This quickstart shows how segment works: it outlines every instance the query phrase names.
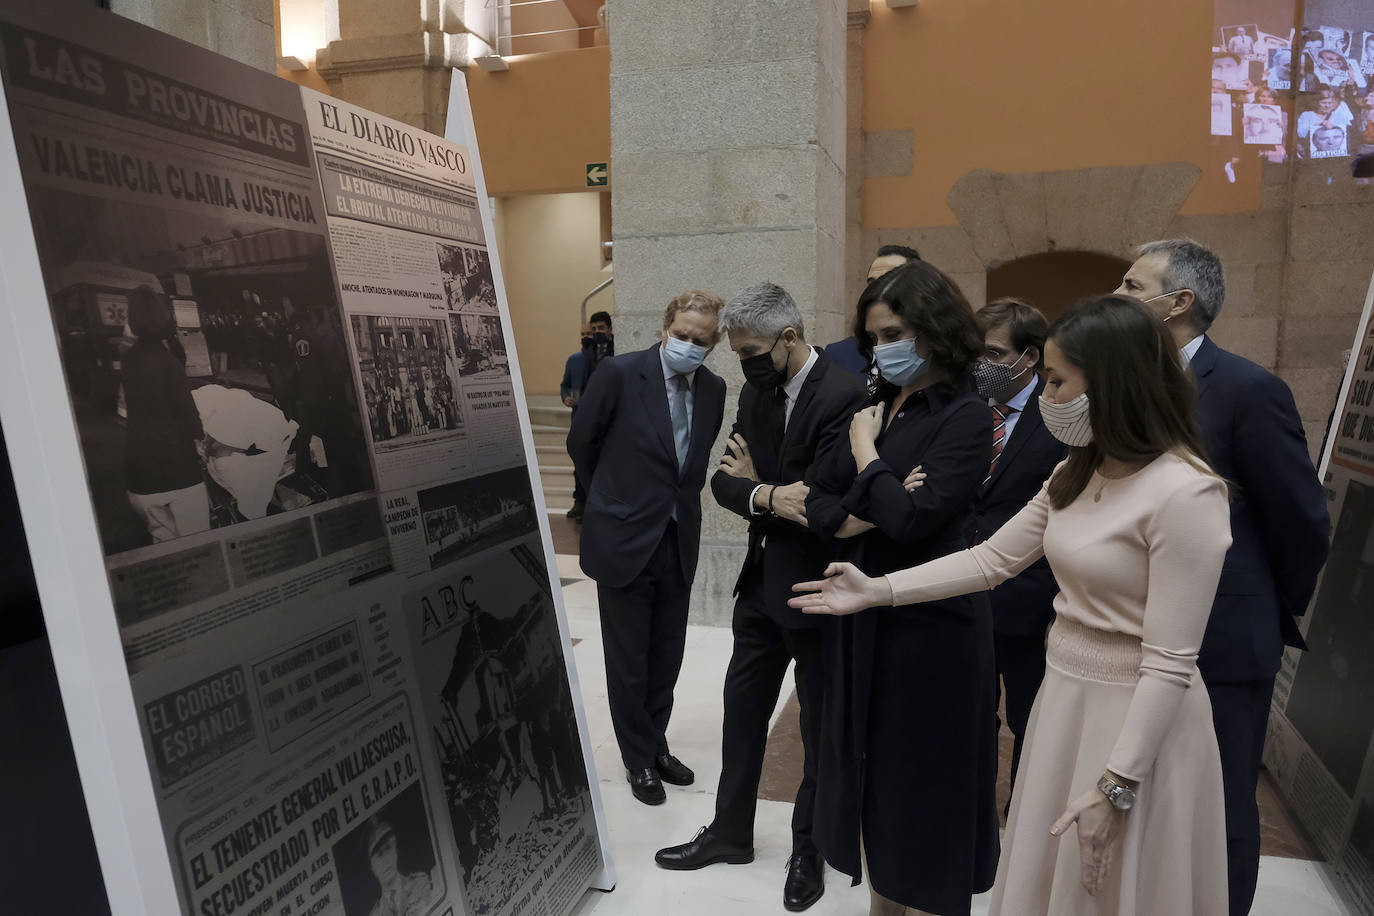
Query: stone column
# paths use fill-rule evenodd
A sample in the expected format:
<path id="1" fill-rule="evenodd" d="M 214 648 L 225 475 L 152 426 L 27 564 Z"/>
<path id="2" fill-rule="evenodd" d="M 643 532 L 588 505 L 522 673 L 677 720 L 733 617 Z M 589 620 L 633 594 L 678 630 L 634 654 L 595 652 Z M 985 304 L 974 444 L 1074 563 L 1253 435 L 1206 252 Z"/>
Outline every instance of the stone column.
<path id="1" fill-rule="evenodd" d="M 727 299 L 744 285 L 769 279 L 787 288 L 802 308 L 809 340 L 823 343 L 839 336 L 844 312 L 845 188 L 845 53 L 847 0 L 614 0 L 609 6 L 613 231 L 615 243 L 616 333 L 619 352 L 643 348 L 657 339 L 667 301 L 685 288 L 703 288 Z M 720 509 L 705 492 L 702 549 L 692 605 L 694 623 L 728 624 L 733 603 L 730 593 L 743 556 L 746 532 L 744 521 Z M 706 363 L 728 380 L 726 420 L 712 454 L 719 455 L 736 409 L 741 380 L 737 359 L 723 341 Z"/>
<path id="2" fill-rule="evenodd" d="M 342 0 L 330 0 L 326 8 L 329 45 L 317 53 L 316 68 L 334 96 L 441 136 L 444 132 L 452 70 L 469 66 L 469 33 L 486 34 L 483 24 L 491 17 L 482 0 Z"/>
<path id="3" fill-rule="evenodd" d="M 274 0 L 112 0 L 110 7 L 117 14 L 262 70 L 275 73 Z"/>

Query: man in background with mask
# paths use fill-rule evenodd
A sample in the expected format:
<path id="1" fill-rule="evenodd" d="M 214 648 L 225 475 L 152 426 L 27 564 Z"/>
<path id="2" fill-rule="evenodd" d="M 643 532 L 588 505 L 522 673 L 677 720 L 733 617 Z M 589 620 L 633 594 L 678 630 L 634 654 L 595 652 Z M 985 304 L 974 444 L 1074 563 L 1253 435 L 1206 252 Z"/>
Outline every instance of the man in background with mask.
<path id="1" fill-rule="evenodd" d="M 867 383 L 876 383 L 875 375 L 870 369 L 867 358 L 859 351 L 857 338 L 852 335 L 825 346 L 825 353 L 834 362 Z M 879 248 L 865 278 L 869 282 L 911 261 L 920 261 L 920 256 L 916 249 L 899 245 L 884 245 Z M 852 327 L 853 315 L 852 306 L 847 310 L 848 325 Z"/>
<path id="2" fill-rule="evenodd" d="M 784 887 L 784 907 L 794 912 L 808 908 L 823 894 L 823 861 L 811 837 L 822 695 L 822 631 L 817 620 L 788 607 L 792 584 L 802 575 L 822 575 L 831 555 L 826 545 L 806 527 L 804 478 L 816 454 L 838 437 L 845 436 L 854 413 L 862 407 L 866 397 L 863 383 L 806 342 L 802 314 L 789 293 L 772 283 L 763 283 L 740 290 L 723 309 L 720 323 L 740 361 L 746 381 L 727 449 L 710 483 L 717 503 L 749 521 L 749 545 L 735 588 L 733 655 L 725 677 L 722 767 L 713 822 L 688 843 L 660 850 L 655 858 L 661 868 L 691 870 L 719 862 L 752 862 L 756 801 L 771 717 L 790 661 L 794 661 L 805 766 L 792 817 L 793 840 Z"/>
<path id="3" fill-rule="evenodd" d="M 973 372 L 980 396 L 987 397 L 993 423 L 993 457 L 975 504 L 969 535 L 971 545 L 985 541 L 1035 497 L 1067 450 L 1046 428 L 1040 415 L 1039 398 L 1045 383 L 1038 373 L 1049 325 L 1041 313 L 1022 299 L 996 299 L 977 313 L 987 349 Z M 1054 618 L 1053 602 L 1059 588 L 1044 557 L 988 594 L 993 611 L 996 672 L 1000 689 L 1005 689 L 1006 723 L 1014 738 L 1010 779 L 1013 789 L 1031 708 L 1045 671 L 1045 635 Z"/>
<path id="4" fill-rule="evenodd" d="M 584 387 L 602 361 L 615 355 L 612 319 L 607 311 L 597 311 L 590 316 L 589 324 L 591 334 L 583 336 L 584 377 L 583 375 Z"/>
<path id="5" fill-rule="evenodd" d="M 603 359 L 585 388 L 566 442 L 577 477 L 588 493 L 581 536 L 581 567 L 597 583 L 611 719 L 634 796 L 644 804 L 657 805 L 667 800 L 662 781 L 690 786 L 695 774 L 672 755 L 665 737 L 684 649 L 690 591 L 697 565 L 701 520 L 700 492 L 704 485 L 711 449 L 723 419 L 725 381 L 700 364 L 718 339 L 718 315 L 724 303 L 712 294 L 691 290 L 672 299 L 665 312 L 661 340 L 646 349 Z"/>
<path id="6" fill-rule="evenodd" d="M 565 367 L 564 382 L 560 387 L 563 403 L 571 408 L 575 416 L 581 391 L 585 388 L 598 365 L 604 360 L 614 356 L 614 340 L 611 315 L 605 311 L 596 311 L 581 331 L 581 350 L 569 358 Z M 567 518 L 578 522 L 582 519 L 585 509 L 586 494 L 580 480 L 575 475 L 574 484 L 573 505 L 566 514 Z M 568 384 L 573 367 L 576 359 L 577 383 L 574 387 Z"/>
<path id="7" fill-rule="evenodd" d="M 1306 649 L 1294 618 L 1305 613 L 1327 553 L 1330 526 L 1324 491 L 1310 459 L 1306 438 L 1290 389 L 1281 379 L 1253 363 L 1218 347 L 1206 334 L 1224 302 L 1225 286 L 1222 266 L 1213 251 L 1190 239 L 1171 239 L 1144 244 L 1116 292 L 1142 299 L 1165 323 L 1198 381 L 1197 415 L 1209 460 L 1217 473 L 1231 484 L 1231 546 L 1227 554 L 1197 663 L 1209 693 L 1222 765 L 1226 812 L 1230 914 L 1240 916 L 1249 912 L 1256 888 L 1260 853 L 1260 828 L 1256 791 L 1271 699 L 1285 644 Z"/>

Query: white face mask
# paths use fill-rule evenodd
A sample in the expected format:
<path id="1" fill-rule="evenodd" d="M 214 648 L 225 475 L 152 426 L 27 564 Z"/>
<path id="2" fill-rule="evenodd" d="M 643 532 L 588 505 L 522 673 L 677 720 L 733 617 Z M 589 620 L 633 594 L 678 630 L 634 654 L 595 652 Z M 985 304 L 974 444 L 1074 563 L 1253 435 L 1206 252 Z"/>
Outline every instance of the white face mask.
<path id="1" fill-rule="evenodd" d="M 1039 400 L 1042 418 L 1047 429 L 1057 440 L 1070 447 L 1083 447 L 1093 442 L 1093 432 L 1089 418 L 1089 403 L 1088 396 L 1086 392 L 1063 404 L 1054 403 L 1042 395 Z"/>

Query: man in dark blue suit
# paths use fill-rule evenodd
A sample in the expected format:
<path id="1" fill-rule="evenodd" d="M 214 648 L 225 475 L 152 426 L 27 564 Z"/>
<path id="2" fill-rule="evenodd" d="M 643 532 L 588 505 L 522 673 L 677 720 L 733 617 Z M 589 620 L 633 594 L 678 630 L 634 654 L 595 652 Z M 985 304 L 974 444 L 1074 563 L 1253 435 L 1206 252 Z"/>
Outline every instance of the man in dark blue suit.
<path id="1" fill-rule="evenodd" d="M 700 499 L 713 443 L 722 423 L 726 383 L 700 363 L 718 340 L 718 314 L 724 303 L 708 293 L 692 290 L 671 300 L 665 314 L 661 341 L 642 351 L 616 356 L 601 362 L 583 394 L 566 443 L 576 474 L 588 493 L 581 535 L 581 567 L 597 583 L 610 713 L 634 797 L 649 805 L 666 801 L 661 779 L 680 786 L 692 784 L 695 774 L 670 753 L 665 735 L 683 655 L 689 598 L 697 563 L 701 521 Z"/>
<path id="2" fill-rule="evenodd" d="M 1226 805 L 1230 908 L 1232 916 L 1248 914 L 1257 882 L 1260 846 L 1258 809 L 1255 796 L 1274 683 L 1285 645 L 1306 649 L 1295 620 L 1305 612 L 1327 553 L 1330 524 L 1323 489 L 1317 477 L 1291 391 L 1282 380 L 1257 365 L 1217 347 L 1205 334 L 1221 309 L 1225 293 L 1223 270 L 1215 254 L 1193 240 L 1177 239 L 1145 244 L 1117 291 L 1144 300 L 1166 322 L 1198 380 L 1198 419 L 1213 469 L 1232 484 L 1231 522 L 1232 546 L 1228 551 L 1199 657 L 1199 667 L 1210 694 L 1222 763 Z"/>
<path id="3" fill-rule="evenodd" d="M 825 353 L 834 363 L 858 377 L 867 384 L 871 378 L 869 361 L 859 350 L 856 337 L 852 335 L 844 339 L 825 346 Z M 916 249 L 899 245 L 886 245 L 880 247 L 868 271 L 867 278 L 869 282 L 910 261 L 921 259 Z"/>
<path id="4" fill-rule="evenodd" d="M 1043 425 L 1038 402 L 1045 383 L 1038 374 L 1049 326 L 1044 316 L 1027 302 L 1007 297 L 993 301 L 977 313 L 987 352 L 974 371 L 980 394 L 987 398 L 994 423 L 994 451 L 989 473 L 980 490 L 971 521 L 970 544 L 986 540 L 1034 498 L 1067 450 Z M 1054 617 L 1053 602 L 1059 588 L 1044 557 L 988 594 L 993 611 L 996 667 L 1000 688 L 1005 690 L 1006 721 L 1014 739 L 1010 776 L 1013 789 L 1029 715 L 1045 671 L 1045 636 Z"/>

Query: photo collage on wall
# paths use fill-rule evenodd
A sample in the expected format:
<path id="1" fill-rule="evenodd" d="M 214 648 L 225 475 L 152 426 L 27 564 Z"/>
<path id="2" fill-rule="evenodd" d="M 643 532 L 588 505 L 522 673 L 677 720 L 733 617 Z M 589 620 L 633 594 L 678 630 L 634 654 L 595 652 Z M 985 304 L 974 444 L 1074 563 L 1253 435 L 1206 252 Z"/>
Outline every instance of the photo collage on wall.
<path id="1" fill-rule="evenodd" d="M 1290 28 L 1281 30 L 1254 23 L 1220 26 L 1217 43 L 1213 45 L 1210 132 L 1222 154 L 1222 166 L 1229 182 L 1237 182 L 1238 175 L 1262 162 L 1283 163 L 1291 154 L 1300 160 L 1345 159 L 1374 153 L 1374 29 L 1373 19 L 1367 23 L 1308 26 L 1297 33 Z"/>

